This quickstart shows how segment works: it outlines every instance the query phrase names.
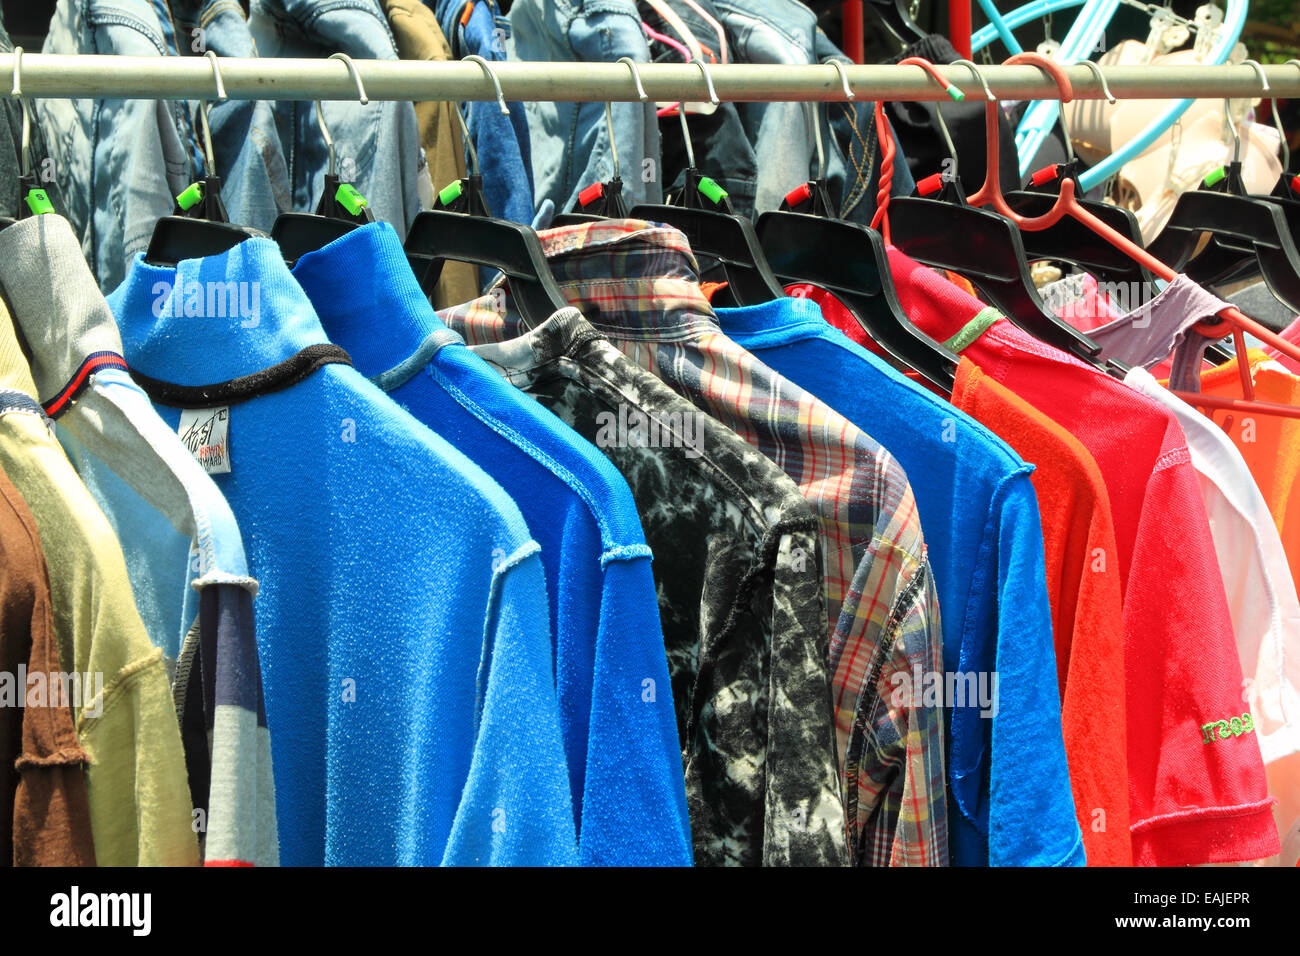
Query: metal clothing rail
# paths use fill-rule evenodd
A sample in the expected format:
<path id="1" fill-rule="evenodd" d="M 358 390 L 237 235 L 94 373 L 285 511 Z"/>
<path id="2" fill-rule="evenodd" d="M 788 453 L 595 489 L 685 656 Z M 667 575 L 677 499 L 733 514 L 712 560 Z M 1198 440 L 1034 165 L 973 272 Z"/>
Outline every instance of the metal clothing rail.
<path id="1" fill-rule="evenodd" d="M 707 74 L 696 64 L 640 64 L 638 71 L 649 101 L 708 101 L 710 80 L 721 101 L 940 100 L 947 96 L 920 67 L 887 65 L 801 65 L 783 66 L 732 64 L 707 67 Z M 184 100 L 217 99 L 211 57 L 137 57 L 94 55 L 51 55 L 31 53 L 21 56 L 21 95 L 33 98 L 171 99 Z M 356 100 L 357 83 L 346 62 L 329 59 L 217 58 L 220 75 L 229 99 L 299 100 Z M 621 63 L 501 62 L 491 64 L 506 100 L 571 102 L 636 101 L 641 98 L 631 68 Z M 498 97 L 492 80 L 477 62 L 353 61 L 370 100 L 425 101 L 491 101 Z M 1103 67 L 1102 72 L 1114 97 L 1129 99 L 1234 98 L 1257 97 L 1264 92 L 1258 72 L 1249 65 Z M 1058 87 L 1036 66 L 982 66 L 980 71 L 998 99 L 1059 99 Z M 1300 67 L 1284 65 L 1264 66 L 1271 97 L 1300 97 Z M 1103 85 L 1086 66 L 1066 67 L 1077 99 L 1103 99 Z M 965 66 L 940 66 L 938 70 L 967 95 L 978 99 L 981 88 Z M 14 54 L 0 54 L 0 77 L 13 75 Z"/>

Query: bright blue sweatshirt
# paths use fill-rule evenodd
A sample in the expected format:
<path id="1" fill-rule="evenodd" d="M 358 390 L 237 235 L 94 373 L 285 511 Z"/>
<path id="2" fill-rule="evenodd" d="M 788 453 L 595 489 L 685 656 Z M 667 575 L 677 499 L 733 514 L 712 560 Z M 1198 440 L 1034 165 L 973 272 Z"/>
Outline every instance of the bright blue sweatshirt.
<path id="1" fill-rule="evenodd" d="M 184 261 L 174 270 L 149 266 L 138 255 L 126 280 L 109 298 L 133 373 L 173 428 L 184 408 L 229 407 L 229 473 L 213 475 L 246 533 L 251 571 L 260 579 L 258 640 L 275 767 L 281 862 L 286 865 L 574 864 L 577 858 L 572 806 L 559 723 L 540 549 L 509 496 L 475 464 L 392 402 L 329 346 L 314 310 L 270 239 L 250 239 L 220 256 Z M 201 395 L 175 386 L 206 386 Z"/>
<path id="2" fill-rule="evenodd" d="M 541 548 L 555 645 L 560 716 L 579 827 L 579 857 L 583 865 L 692 865 L 692 852 L 682 759 L 649 551 L 628 483 L 602 453 L 539 403 L 511 385 L 440 322 L 419 288 L 393 227 L 379 221 L 360 228 L 297 261 L 293 273 L 313 303 L 329 338 L 349 353 L 357 370 L 370 377 L 403 407 L 474 460 L 514 498 Z M 367 281 L 357 282 L 355 267 L 364 262 Z"/>
<path id="3" fill-rule="evenodd" d="M 950 854 L 953 865 L 1084 865 L 1084 852 L 1066 765 L 1040 517 L 1029 466 L 987 428 L 907 378 L 827 323 L 814 301 L 784 297 L 759 306 L 716 311 L 722 330 L 763 362 L 816 395 L 878 441 L 901 462 L 914 491 L 938 594 L 943 638 L 948 773 Z M 953 684 L 953 674 L 975 676 Z"/>

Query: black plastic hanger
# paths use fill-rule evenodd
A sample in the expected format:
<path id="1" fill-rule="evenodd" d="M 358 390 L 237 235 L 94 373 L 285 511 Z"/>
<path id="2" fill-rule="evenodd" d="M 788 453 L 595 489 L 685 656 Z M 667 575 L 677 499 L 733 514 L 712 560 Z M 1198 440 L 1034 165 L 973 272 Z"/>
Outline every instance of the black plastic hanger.
<path id="1" fill-rule="evenodd" d="M 322 193 L 314 213 L 285 212 L 279 215 L 272 226 L 271 237 L 280 247 L 285 262 L 292 267 L 302 255 L 320 249 L 361 225 L 375 220 L 365 198 L 351 185 L 342 182 L 337 175 L 337 160 L 334 142 L 326 123 L 321 102 L 316 100 L 315 107 L 318 124 L 327 147 L 329 159 L 328 170 L 324 177 Z M 361 105 L 368 103 L 368 98 L 351 58 L 344 54 L 337 54 L 348 66 L 356 82 Z"/>
<path id="2" fill-rule="evenodd" d="M 459 261 L 500 270 L 510 281 L 510 292 L 526 325 L 535 327 L 569 304 L 552 275 L 537 233 L 528 226 L 492 217 L 483 193 L 477 154 L 457 108 L 471 158 L 471 174 L 439 191 L 435 210 L 418 213 L 407 235 L 404 249 L 425 294 L 432 296 L 445 260 Z M 493 82 L 501 111 L 508 116 L 509 111 L 495 73 L 480 56 L 465 57 L 478 62 Z"/>
<path id="3" fill-rule="evenodd" d="M 955 167 L 938 180 L 937 198 L 895 197 L 889 201 L 889 221 L 892 244 L 917 261 L 933 267 L 950 270 L 968 279 L 986 298 L 1016 326 L 1044 342 L 1103 369 L 1106 364 L 1098 359 L 1100 346 L 1053 314 L 1039 297 L 1028 268 L 1029 257 L 1017 226 L 1000 214 L 968 205 L 955 168 L 957 157 L 940 110 L 935 112 Z M 976 75 L 990 101 L 994 96 L 976 67 L 968 61 L 960 61 Z M 934 176 L 922 181 L 934 184 Z"/>
<path id="4" fill-rule="evenodd" d="M 1212 285 L 1253 257 L 1271 293 L 1293 311 L 1300 312 L 1300 255 L 1284 209 L 1264 197 L 1247 197 L 1240 179 L 1240 163 L 1233 162 L 1222 177 L 1212 174 L 1216 181 L 1209 189 L 1190 190 L 1180 195 L 1165 228 L 1146 246 L 1151 253 L 1201 284 Z M 1209 246 L 1197 253 L 1197 248 L 1203 233 L 1210 233 Z M 1211 191 L 1221 183 L 1225 183 L 1229 192 Z"/>
<path id="5" fill-rule="evenodd" d="M 958 356 L 913 325 L 897 297 L 882 236 L 871 228 L 839 219 L 825 182 L 825 158 L 821 130 L 813 108 L 814 138 L 818 161 L 817 177 L 786 194 L 780 210 L 761 214 L 755 230 L 768 263 L 783 285 L 806 282 L 832 293 L 897 366 L 917 372 L 932 385 L 950 393 L 955 382 Z M 855 98 L 841 69 L 846 98 Z"/>
<path id="6" fill-rule="evenodd" d="M 1293 311 L 1300 311 L 1300 251 L 1294 238 L 1293 225 L 1300 222 L 1300 208 L 1289 208 L 1290 199 L 1278 196 L 1258 197 L 1248 195 L 1241 176 L 1240 139 L 1226 99 L 1223 114 L 1233 140 L 1232 162 L 1208 175 L 1200 188 L 1180 194 L 1165 228 L 1147 247 L 1151 253 L 1204 285 L 1211 285 L 1238 271 L 1253 257 L 1271 294 Z M 1257 69 L 1266 91 L 1269 85 L 1261 67 L 1253 61 L 1246 61 Z M 1210 238 L 1204 249 L 1197 250 L 1207 232 Z"/>
<path id="7" fill-rule="evenodd" d="M 926 38 L 928 34 L 915 22 L 903 0 L 870 0 L 869 5 L 889 31 L 906 47 Z"/>
<path id="8" fill-rule="evenodd" d="M 1022 241 L 1020 230 L 1009 220 L 991 211 L 964 205 L 964 199 L 951 201 L 912 197 L 896 197 L 890 200 L 889 213 L 892 243 L 910 257 L 924 264 L 953 271 L 967 278 L 1009 321 L 1041 340 L 1094 364 L 1101 347 L 1048 311 L 1035 289 L 1028 267 L 1029 256 Z M 945 189 L 960 194 L 960 186 L 956 181 L 945 183 Z"/>
<path id="9" fill-rule="evenodd" d="M 231 223 L 220 196 L 221 180 L 215 173 L 211 134 L 208 116 L 209 106 L 206 101 L 201 104 L 199 113 L 204 139 L 205 178 L 192 184 L 177 197 L 173 213 L 158 220 L 145 255 L 145 261 L 150 265 L 172 267 L 184 259 L 199 258 L 221 254 L 246 239 L 267 236 L 260 230 Z M 205 54 L 211 61 L 219 99 L 225 99 L 226 95 L 216 55 L 212 50 Z"/>
<path id="10" fill-rule="evenodd" d="M 1120 284 L 1132 289 L 1150 290 L 1154 288 L 1152 277 L 1142 266 L 1071 217 L 1064 217 L 1046 229 L 1019 233 L 1030 260 L 1049 259 L 1073 264 L 1093 275 L 1098 281 Z M 1028 189 L 1005 192 L 1004 198 L 1016 213 L 1030 218 L 1046 214 L 1053 206 L 1057 193 L 1051 184 L 1069 176 L 1078 183 L 1078 166 L 1077 161 L 1046 168 L 1035 173 Z M 1108 203 L 1078 199 L 1079 204 L 1117 232 L 1139 245 L 1143 243 L 1137 219 L 1129 210 Z"/>
<path id="11" fill-rule="evenodd" d="M 880 234 L 861 224 L 799 212 L 779 211 L 762 213 L 757 222 L 757 235 L 771 267 L 784 284 L 809 283 L 833 294 L 898 366 L 916 371 L 934 386 L 950 393 L 954 385 L 958 356 L 917 328 L 907 317 L 893 287 L 885 245 Z"/>
<path id="12" fill-rule="evenodd" d="M 685 233 L 700 265 L 701 279 L 728 283 L 715 300 L 715 304 L 748 306 L 784 297 L 783 290 L 767 263 L 752 224 L 745 218 L 735 215 L 726 191 L 712 178 L 702 175 L 697 168 L 683 108 L 679 103 L 678 108 L 688 160 L 684 187 L 671 205 L 640 204 L 628 214 L 633 218 L 665 223 Z M 697 58 L 691 61 L 700 68 L 706 80 L 710 101 L 719 103 L 706 63 Z"/>
<path id="13" fill-rule="evenodd" d="M 426 295 L 432 295 L 446 259 L 499 269 L 510 281 L 510 294 L 527 326 L 535 327 L 569 304 L 553 277 L 537 234 L 529 227 L 509 221 L 457 212 L 441 210 L 420 212 L 410 228 L 404 248 Z"/>

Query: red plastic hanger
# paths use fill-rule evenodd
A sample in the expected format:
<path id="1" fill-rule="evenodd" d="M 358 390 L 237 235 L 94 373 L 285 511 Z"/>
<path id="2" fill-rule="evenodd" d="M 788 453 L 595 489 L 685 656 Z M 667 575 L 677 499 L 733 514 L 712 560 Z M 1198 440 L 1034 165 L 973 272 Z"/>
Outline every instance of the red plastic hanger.
<path id="1" fill-rule="evenodd" d="M 1024 231 L 1037 231 L 1051 226 L 1066 216 L 1070 216 L 1129 256 L 1157 276 L 1171 282 L 1177 274 L 1173 269 L 1084 209 L 1075 199 L 1075 182 L 1067 176 L 1062 183 L 1060 194 L 1052 208 L 1041 216 L 1025 217 L 1017 214 L 1004 199 L 997 176 L 999 149 L 996 101 L 986 101 L 986 178 L 980 190 L 968 198 L 972 206 L 988 205 L 1017 224 Z M 1278 351 L 1300 361 L 1300 347 L 1287 341 L 1234 307 L 1228 307 L 1218 313 L 1219 323 L 1199 323 L 1192 328 L 1208 338 L 1216 339 L 1232 332 L 1245 399 L 1220 398 L 1196 393 L 1174 392 L 1181 399 L 1201 409 L 1227 409 L 1300 418 L 1300 407 L 1255 400 L 1243 332 L 1247 332 Z M 882 171 L 876 219 L 882 221 L 881 232 L 888 239 L 888 228 L 886 214 L 894 148 L 879 102 L 876 113 L 877 132 L 882 144 Z M 1051 76 L 1059 89 L 1062 103 L 1071 102 L 1073 94 L 1069 78 L 1058 64 L 1036 53 L 1020 53 L 1006 60 L 1004 65 L 1027 64 L 1038 66 Z"/>

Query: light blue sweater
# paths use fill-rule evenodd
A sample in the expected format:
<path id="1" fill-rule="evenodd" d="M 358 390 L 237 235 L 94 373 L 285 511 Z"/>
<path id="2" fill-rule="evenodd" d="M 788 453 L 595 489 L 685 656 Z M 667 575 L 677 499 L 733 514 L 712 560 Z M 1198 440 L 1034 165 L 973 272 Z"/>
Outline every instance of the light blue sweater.
<path id="1" fill-rule="evenodd" d="M 573 810 L 560 731 L 541 551 L 512 501 L 493 480 L 345 363 L 292 365 L 306 348 L 322 354 L 327 341 L 315 312 L 270 239 L 249 239 L 225 254 L 158 269 L 137 258 L 126 281 L 109 297 L 130 366 L 170 426 L 178 425 L 180 407 L 229 406 L 229 473 L 214 476 L 244 530 L 252 573 L 260 580 L 258 637 L 276 773 L 276 803 L 283 865 L 573 864 L 577 859 Z M 169 387 L 215 385 L 245 378 L 224 398 L 171 394 Z"/>

